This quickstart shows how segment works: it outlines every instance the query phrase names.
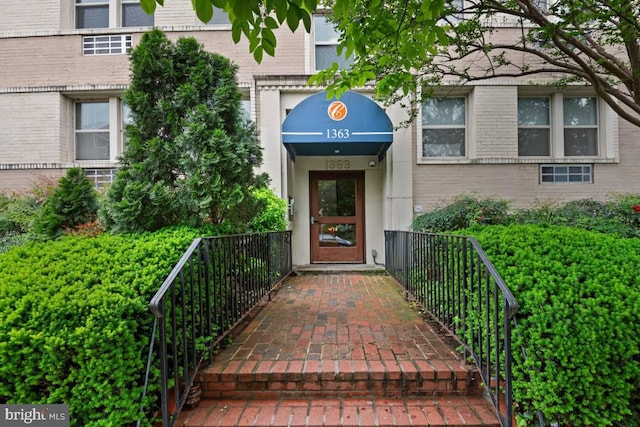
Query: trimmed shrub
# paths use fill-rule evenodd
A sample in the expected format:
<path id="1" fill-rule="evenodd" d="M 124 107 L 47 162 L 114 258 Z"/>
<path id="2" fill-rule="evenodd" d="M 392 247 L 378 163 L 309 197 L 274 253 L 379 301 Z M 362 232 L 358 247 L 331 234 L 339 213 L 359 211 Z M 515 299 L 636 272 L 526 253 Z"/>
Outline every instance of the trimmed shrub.
<path id="1" fill-rule="evenodd" d="M 640 237 L 639 223 L 635 221 L 633 207 L 635 203 L 640 203 L 640 197 L 632 195 L 626 196 L 617 196 L 611 201 L 599 201 L 588 199 L 575 200 L 556 206 L 543 204 L 530 209 L 523 209 L 514 213 L 514 222 L 522 224 L 537 224 L 544 223 L 574 227 L 610 234 L 615 234 L 625 237 Z"/>
<path id="2" fill-rule="evenodd" d="M 250 229 L 255 232 L 282 231 L 286 229 L 287 201 L 278 197 L 273 191 L 267 188 L 261 188 L 253 191 L 253 195 L 257 202 L 257 211 L 250 225 Z"/>
<path id="3" fill-rule="evenodd" d="M 541 410 L 548 421 L 564 426 L 636 426 L 640 413 L 640 406 L 637 397 L 640 393 L 640 337 L 637 326 L 640 322 L 640 278 L 637 273 L 640 262 L 640 241 L 559 226 L 512 225 L 492 227 L 476 227 L 465 231 L 476 237 L 518 300 L 520 307 L 514 338 L 514 395 L 522 420 L 531 420 L 536 410 Z"/>
<path id="4" fill-rule="evenodd" d="M 70 405 L 72 426 L 121 426 L 133 424 L 138 417 L 152 322 L 153 318 L 148 309 L 148 302 L 198 232 L 184 227 L 152 233 L 116 236 L 103 234 L 96 238 L 66 237 L 45 243 L 31 243 L 22 247 L 13 248 L 0 256 L 0 403 L 65 403 Z M 159 374 L 155 369 L 150 382 L 150 395 L 145 406 L 151 410 L 154 406 Z"/>
<path id="5" fill-rule="evenodd" d="M 503 200 L 491 199 L 478 199 L 472 196 L 467 195 L 463 195 L 455 198 L 451 204 L 433 210 L 415 218 L 411 227 L 414 231 L 423 232 L 443 232 L 459 230 L 469 227 L 475 224 L 489 225 L 492 224 L 505 224 L 509 222 L 508 209 L 508 202 Z"/>
<path id="6" fill-rule="evenodd" d="M 65 229 L 73 228 L 81 224 L 92 222 L 96 218 L 98 207 L 97 195 L 93 185 L 82 168 L 70 168 L 65 177 L 60 178 L 59 184 L 47 199 L 40 213 L 35 222 L 35 231 L 51 238 L 61 235 Z"/>

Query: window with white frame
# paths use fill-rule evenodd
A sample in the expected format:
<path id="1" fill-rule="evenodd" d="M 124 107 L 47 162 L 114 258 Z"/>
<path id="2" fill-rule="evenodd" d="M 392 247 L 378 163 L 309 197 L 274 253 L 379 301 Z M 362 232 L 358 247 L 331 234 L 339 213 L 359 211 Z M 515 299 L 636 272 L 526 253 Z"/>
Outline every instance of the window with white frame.
<path id="1" fill-rule="evenodd" d="M 140 27 L 150 27 L 154 25 L 154 17 L 145 13 L 142 9 L 138 0 L 75 0 L 75 12 L 76 28 L 80 29 L 99 28 Z M 117 11 L 117 13 L 110 13 L 111 10 Z"/>
<path id="2" fill-rule="evenodd" d="M 76 28 L 109 28 L 109 0 L 76 0 Z"/>
<path id="3" fill-rule="evenodd" d="M 110 160 L 110 138 L 109 101 L 93 101 L 91 102 L 77 102 L 75 114 L 76 121 L 75 132 L 75 159 L 80 161 L 95 160 Z"/>
<path id="4" fill-rule="evenodd" d="M 466 153 L 466 99 L 463 97 L 452 97 L 450 98 L 431 98 L 424 101 L 422 105 L 422 156 L 426 158 L 459 157 L 464 157 Z"/>
<path id="5" fill-rule="evenodd" d="M 589 164 L 549 164 L 549 165 L 540 165 L 540 182 L 544 184 L 547 183 L 593 183 L 593 165 Z"/>
<path id="6" fill-rule="evenodd" d="M 598 156 L 598 116 L 597 99 L 594 97 L 563 97 L 563 104 L 564 144 L 564 156 Z"/>
<path id="7" fill-rule="evenodd" d="M 519 96 L 518 101 L 518 155 L 522 157 L 594 157 L 599 156 L 599 110 L 597 97 L 591 96 L 574 96 L 557 93 L 551 96 Z"/>
<path id="8" fill-rule="evenodd" d="M 94 100 L 79 100 L 74 103 L 74 160 L 82 162 L 108 162 L 112 163 L 117 161 L 117 157 L 122 151 L 122 147 L 127 142 L 122 130 L 132 120 L 128 109 L 117 96 Z"/>
<path id="9" fill-rule="evenodd" d="M 522 97 L 518 99 L 518 156 L 537 156 L 542 157 L 551 155 L 551 149 L 550 108 L 550 101 L 549 97 Z"/>
<path id="10" fill-rule="evenodd" d="M 331 66 L 334 62 L 338 63 L 340 68 L 347 68 L 354 62 L 352 57 L 346 58 L 342 55 L 338 55 L 338 50 L 337 52 L 339 34 L 336 30 L 334 25 L 329 19 L 329 15 L 314 15 L 314 36 L 315 70 L 323 70 Z"/>
<path id="11" fill-rule="evenodd" d="M 228 13 L 222 9 L 215 6 L 213 6 L 213 15 L 211 19 L 207 23 L 208 26 L 223 26 L 227 27 L 231 24 Z"/>

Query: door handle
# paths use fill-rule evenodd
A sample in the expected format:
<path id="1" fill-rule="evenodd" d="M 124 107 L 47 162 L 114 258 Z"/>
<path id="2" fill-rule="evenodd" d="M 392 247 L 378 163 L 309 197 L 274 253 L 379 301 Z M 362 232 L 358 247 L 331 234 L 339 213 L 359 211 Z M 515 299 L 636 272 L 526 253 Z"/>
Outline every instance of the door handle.
<path id="1" fill-rule="evenodd" d="M 315 224 L 315 218 L 316 217 L 312 216 L 310 218 L 310 224 L 313 224 L 311 225 Z"/>

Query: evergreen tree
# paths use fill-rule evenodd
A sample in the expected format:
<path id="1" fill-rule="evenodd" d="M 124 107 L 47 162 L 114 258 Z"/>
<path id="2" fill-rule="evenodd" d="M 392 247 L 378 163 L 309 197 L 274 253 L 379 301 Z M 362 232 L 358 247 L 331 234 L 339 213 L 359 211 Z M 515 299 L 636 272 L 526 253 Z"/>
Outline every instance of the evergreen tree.
<path id="1" fill-rule="evenodd" d="M 174 44 L 159 30 L 155 29 L 144 35 L 131 55 L 132 78 L 130 87 L 123 97 L 124 101 L 131 109 L 132 123 L 126 130 L 128 141 L 120 161 L 121 167 L 108 194 L 102 216 L 106 226 L 114 231 L 132 231 L 153 230 L 176 224 L 201 225 L 206 221 L 219 224 L 229 220 L 242 201 L 251 197 L 251 189 L 265 185 L 266 177 L 255 175 L 254 168 L 261 164 L 262 156 L 254 126 L 242 119 L 240 100 L 241 94 L 236 81 L 237 68 L 228 58 L 206 51 L 194 38 L 181 38 Z"/>
<path id="2" fill-rule="evenodd" d="M 96 192 L 92 182 L 87 178 L 86 174 L 82 168 L 76 167 L 68 170 L 66 175 L 60 179 L 59 184 L 45 202 L 39 214 L 34 221 L 34 228 L 37 233 L 53 238 L 63 233 L 66 228 L 71 228 L 78 225 L 90 222 L 95 220 L 98 207 Z"/>

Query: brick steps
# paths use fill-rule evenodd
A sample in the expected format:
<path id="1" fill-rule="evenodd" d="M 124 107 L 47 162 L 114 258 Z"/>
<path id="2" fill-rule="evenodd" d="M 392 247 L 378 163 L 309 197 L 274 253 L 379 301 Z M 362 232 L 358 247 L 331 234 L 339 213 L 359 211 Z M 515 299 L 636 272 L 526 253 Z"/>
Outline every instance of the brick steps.
<path id="1" fill-rule="evenodd" d="M 246 326 L 198 377 L 202 400 L 196 408 L 183 410 L 175 425 L 187 427 L 238 426 L 425 426 L 440 427 L 471 426 L 500 427 L 499 422 L 492 407 L 482 395 L 481 379 L 474 366 L 465 364 L 459 353 L 434 330 L 405 301 L 401 290 L 393 280 L 383 275 L 352 274 L 304 275 L 289 279 L 268 304 Z"/>
<path id="2" fill-rule="evenodd" d="M 247 399 L 229 399 L 203 400 L 197 409 L 185 412 L 175 425 L 185 427 L 238 426 L 407 426 L 424 426 L 443 427 L 464 426 L 468 427 L 483 426 L 500 427 L 492 409 L 483 397 L 442 397 L 430 399 L 420 398 L 381 398 L 372 396 L 357 398 L 299 398 Z"/>
<path id="3" fill-rule="evenodd" d="M 341 392 L 350 396 L 360 396 L 372 393 L 387 397 L 445 395 L 479 395 L 482 391 L 474 368 L 463 364 L 456 360 L 348 360 L 236 361 L 232 360 L 224 364 L 215 365 L 204 371 L 201 385 L 203 397 L 211 398 L 266 397 L 276 397 L 280 394 L 302 396 L 323 396 Z"/>

